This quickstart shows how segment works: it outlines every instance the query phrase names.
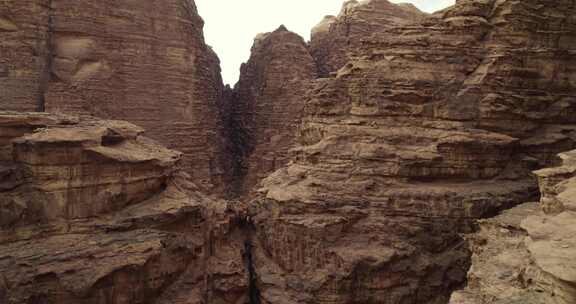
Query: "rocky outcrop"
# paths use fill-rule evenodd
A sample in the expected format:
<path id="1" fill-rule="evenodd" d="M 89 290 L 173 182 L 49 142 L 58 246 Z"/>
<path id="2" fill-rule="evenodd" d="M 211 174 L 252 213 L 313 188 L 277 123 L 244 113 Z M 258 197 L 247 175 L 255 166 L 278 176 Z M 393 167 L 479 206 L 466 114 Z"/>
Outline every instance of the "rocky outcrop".
<path id="1" fill-rule="evenodd" d="M 300 123 L 304 106 L 303 96 L 316 76 L 316 66 L 303 39 L 282 26 L 273 32 L 260 34 L 255 39 L 250 60 L 242 66 L 240 79 L 232 94 L 230 123 L 233 155 L 237 158 L 232 186 L 232 192 L 238 195 L 246 194 L 257 185 L 260 180 L 287 163 L 289 150 L 294 144 L 295 131 Z"/>
<path id="2" fill-rule="evenodd" d="M 114 119 L 126 120 L 146 128 L 148 136 L 184 153 L 183 163 L 199 185 L 209 190 L 221 186 L 224 142 L 221 135 L 223 125 L 220 120 L 219 106 L 223 91 L 218 59 L 212 50 L 205 44 L 202 31 L 203 21 L 198 15 L 194 2 L 187 0 L 172 0 L 160 3 L 153 1 L 117 1 L 94 4 L 87 1 L 54 1 L 27 0 L 23 1 L 3 1 L 0 5 L 0 92 L 0 110 L 31 111 L 43 111 L 92 115 Z"/>
<path id="3" fill-rule="evenodd" d="M 181 157 L 181 154 L 166 149 L 138 137 L 144 131 L 128 123 L 116 122 L 100 122 L 92 124 L 87 123 L 70 128 L 65 127 L 41 129 L 34 133 L 25 135 L 12 140 L 12 159 L 27 175 L 25 179 L 26 185 L 9 200 L 14 202 L 14 211 L 22 199 L 34 203 L 28 204 L 20 215 L 13 214 L 21 222 L 31 223 L 45 220 L 86 218 L 121 209 L 135 202 L 142 201 L 159 192 L 166 185 L 170 170 Z M 11 124 L 22 125 L 21 121 L 9 119 L 3 126 L 12 128 Z"/>
<path id="4" fill-rule="evenodd" d="M 531 216 L 522 222 L 522 226 L 527 232 L 529 236 L 526 245 L 535 263 L 543 271 L 539 282 L 543 290 L 552 296 L 553 303 L 563 304 L 574 303 L 576 299 L 576 229 L 574 225 L 576 219 L 576 150 L 560 155 L 563 164 L 557 168 L 546 169 L 535 172 L 539 179 L 540 188 L 542 192 L 542 198 L 541 203 L 544 214 Z"/>
<path id="5" fill-rule="evenodd" d="M 353 50 L 348 50 L 347 63 L 329 78 L 317 79 L 306 97 L 305 113 L 291 163 L 263 180 L 260 197 L 252 203 L 257 237 L 255 261 L 260 286 L 259 290 L 263 303 L 348 303 L 352 301 L 383 303 L 439 303 L 447 301 L 452 290 L 464 282 L 469 260 L 465 243 L 457 233 L 469 231 L 471 221 L 537 198 L 538 186 L 530 171 L 556 162 L 556 153 L 575 148 L 573 111 L 576 87 L 570 80 L 574 66 L 574 47 L 576 24 L 571 17 L 576 9 L 571 1 L 459 1 L 458 5 L 416 22 L 394 21 L 359 42 Z"/>
<path id="6" fill-rule="evenodd" d="M 517 303 L 542 304 L 551 303 L 551 295 L 545 292 L 538 283 L 542 273 L 534 263 L 529 252 L 524 244 L 527 233 L 521 226 L 522 220 L 531 215 L 538 214 L 539 208 L 537 203 L 527 203 L 505 211 L 496 217 L 479 221 L 478 232 L 465 236 L 473 253 L 471 267 L 468 273 L 468 283 L 465 289 L 456 292 L 451 296 L 450 304 L 510 304 Z"/>
<path id="7" fill-rule="evenodd" d="M 4 113 L 0 114 L 1 161 L 0 166 L 0 302 L 8 304 L 33 303 L 204 303 L 209 302 L 236 303 L 247 296 L 247 271 L 242 257 L 244 240 L 248 237 L 241 230 L 241 217 L 230 205 L 204 196 L 179 167 L 183 154 L 168 149 L 141 135 L 143 129 L 122 121 L 104 121 L 91 118 L 32 113 Z"/>
<path id="8" fill-rule="evenodd" d="M 480 231 L 469 236 L 473 250 L 472 267 L 468 275 L 469 283 L 467 288 L 454 294 L 450 303 L 454 304 L 523 303 L 546 304 L 567 304 L 576 302 L 575 260 L 576 256 L 576 235 L 574 227 L 576 216 L 574 205 L 576 186 L 576 151 L 560 154 L 563 161 L 561 166 L 537 171 L 542 198 L 539 203 L 528 203 L 507 211 L 495 218 L 482 221 Z"/>
<path id="9" fill-rule="evenodd" d="M 447 304 L 453 291 L 470 281 L 469 288 L 452 297 L 453 303 L 496 303 L 554 301 L 560 304 L 574 303 L 573 238 L 573 152 L 557 158 L 556 153 L 576 149 L 576 87 L 574 83 L 576 28 L 574 1 L 525 0 L 521 1 L 462 0 L 450 8 L 429 16 L 405 5 L 373 0 L 347 3 L 339 17 L 328 17 L 315 29 L 311 46 L 284 28 L 257 37 L 249 60 L 235 89 L 222 91 L 217 75 L 216 60 L 201 39 L 201 22 L 190 2 L 169 1 L 158 7 L 153 2 L 83 3 L 82 11 L 72 10 L 80 4 L 26 2 L 34 14 L 22 15 L 13 2 L 1 3 L 0 30 L 13 43 L 0 42 L 2 51 L 12 55 L 2 81 L 11 91 L 6 107 L 118 116 L 152 127 L 152 136 L 184 151 L 184 156 L 140 135 L 144 131 L 130 123 L 45 114 L 0 114 L 0 303 L 21 303 L 332 303 Z M 227 191 L 243 200 L 223 202 L 200 194 L 219 183 L 220 167 L 227 162 Z M 535 213 L 533 205 L 525 205 L 480 223 L 480 230 L 474 235 L 476 221 L 538 197 L 541 191 L 544 214 Z M 540 187 L 531 172 L 563 161 L 563 166 L 538 172 Z M 201 185 L 192 184 L 179 167 L 180 162 Z M 21 47 L 29 51 L 31 58 L 19 60 Z"/>
<path id="10" fill-rule="evenodd" d="M 367 39 L 374 34 L 399 25 L 412 23 L 426 15 L 411 4 L 394 4 L 386 0 L 373 0 L 363 1 L 349 0 L 344 3 L 338 16 L 327 15 L 317 26 L 312 29 L 310 47 L 311 52 L 317 63 L 319 75 L 324 77 L 338 70 L 347 63 L 353 51 L 361 46 L 363 40 Z"/>

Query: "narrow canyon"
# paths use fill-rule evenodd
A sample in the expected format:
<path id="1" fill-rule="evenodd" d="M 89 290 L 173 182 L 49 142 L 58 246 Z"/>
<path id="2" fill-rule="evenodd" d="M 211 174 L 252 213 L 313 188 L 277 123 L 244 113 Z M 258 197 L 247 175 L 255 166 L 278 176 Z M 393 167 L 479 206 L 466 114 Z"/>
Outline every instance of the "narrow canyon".
<path id="1" fill-rule="evenodd" d="M 394 4 L 386 0 L 346 1 L 337 15 L 320 17 L 309 42 L 279 23 L 277 30 L 255 36 L 250 58 L 242 66 L 240 79 L 233 88 L 223 84 L 218 56 L 204 40 L 202 19 L 193 0 L 0 0 L 0 304 L 23 304 L 576 304 L 576 0 L 457 0 L 455 5 L 429 15 L 410 4 Z"/>

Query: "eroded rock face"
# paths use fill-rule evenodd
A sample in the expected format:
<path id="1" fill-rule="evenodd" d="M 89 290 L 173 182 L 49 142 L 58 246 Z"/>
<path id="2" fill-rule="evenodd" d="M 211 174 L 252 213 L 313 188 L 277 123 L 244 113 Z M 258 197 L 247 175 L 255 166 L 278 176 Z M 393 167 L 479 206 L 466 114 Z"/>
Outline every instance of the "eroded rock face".
<path id="1" fill-rule="evenodd" d="M 450 304 L 511 304 L 516 303 L 539 304 L 553 303 L 551 295 L 545 292 L 538 283 L 543 274 L 532 260 L 530 253 L 524 244 L 527 234 L 520 224 L 529 216 L 540 213 L 538 203 L 526 203 L 508 210 L 493 218 L 479 221 L 479 230 L 475 233 L 466 236 L 472 251 L 472 264 L 468 274 L 468 280 L 467 287 L 454 293 L 450 300 Z"/>
<path id="2" fill-rule="evenodd" d="M 43 107 L 117 117 L 116 109 L 130 110 L 124 118 L 142 123 L 168 143 L 179 142 L 186 157 L 140 136 L 143 130 L 129 123 L 42 114 L 0 114 L 0 271 L 0 302 L 13 303 L 328 303 L 447 304 L 453 291 L 464 285 L 471 262 L 476 263 L 467 279 L 486 288 L 462 293 L 451 300 L 466 303 L 489 303 L 501 300 L 574 302 L 573 267 L 558 267 L 573 260 L 573 228 L 572 204 L 573 153 L 565 154 L 563 167 L 538 172 L 545 213 L 526 218 L 526 211 L 495 219 L 478 233 L 504 241 L 478 245 L 472 236 L 465 240 L 461 234 L 473 231 L 476 220 L 537 197 L 540 191 L 531 170 L 558 163 L 557 152 L 576 148 L 574 61 L 576 37 L 575 8 L 571 0 L 460 1 L 453 7 L 427 17 L 412 7 L 377 0 L 347 3 L 339 17 L 328 17 L 315 29 L 310 51 L 301 38 L 283 28 L 258 37 L 236 90 L 221 92 L 213 55 L 201 42 L 200 21 L 189 2 L 126 2 L 88 6 L 80 12 L 64 1 L 35 7 L 38 27 L 22 26 L 10 1 L 0 16 L 0 30 L 19 42 L 23 36 L 36 43 L 31 61 L 10 61 L 7 78 L 15 93 L 8 105 L 19 110 Z M 217 185 L 219 146 L 225 146 L 230 169 L 226 187 L 236 196 L 260 189 L 258 194 L 242 202 L 223 202 L 206 197 L 178 168 L 181 158 L 202 185 Z M 220 138 L 215 106 L 220 94 L 227 95 L 220 114 L 225 136 Z M 93 32 L 100 16 L 112 16 L 103 27 L 116 36 Z M 17 55 L 21 42 L 0 44 L 9 53 Z M 149 60 L 166 84 L 147 71 Z M 136 24 L 150 27 L 145 35 L 137 36 Z M 481 264 L 499 266 L 496 277 Z M 176 134 L 194 134 L 189 141 L 180 140 Z M 12 63 L 23 65 L 13 74 Z M 500 295 L 497 290 L 516 284 Z M 43 32 L 41 40 L 30 33 Z M 476 251 L 485 244 L 485 255 Z"/>
<path id="3" fill-rule="evenodd" d="M 209 190 L 221 186 L 224 141 L 221 135 L 222 127 L 218 109 L 223 91 L 218 58 L 205 43 L 202 30 L 204 21 L 198 16 L 194 2 L 187 0 L 173 0 L 161 2 L 129 0 L 93 3 L 78 1 L 49 1 L 27 0 L 23 1 L 3 1 L 0 5 L 0 91 L 0 110 L 31 111 L 42 111 L 93 115 L 106 118 L 126 120 L 145 127 L 148 136 L 184 153 L 183 164 L 194 177 L 198 184 Z"/>
<path id="4" fill-rule="evenodd" d="M 536 171 L 542 195 L 540 203 L 528 203 L 507 211 L 498 217 L 481 222 L 481 231 L 468 237 L 473 245 L 472 267 L 468 275 L 469 283 L 467 288 L 454 294 L 450 304 L 526 303 L 543 304 L 567 304 L 576 302 L 576 267 L 576 235 L 574 227 L 576 216 L 574 208 L 576 185 L 576 151 L 560 154 L 562 161 L 561 166 Z"/>
<path id="5" fill-rule="evenodd" d="M 253 202 L 257 239 L 256 269 L 261 283 L 260 292 L 265 303 L 348 303 L 354 299 L 361 303 L 441 303 L 447 301 L 452 290 L 464 281 L 468 258 L 465 243 L 457 234 L 466 231 L 470 220 L 491 215 L 500 210 L 537 198 L 538 188 L 530 170 L 555 163 L 557 152 L 575 148 L 573 111 L 576 88 L 572 82 L 576 25 L 573 15 L 575 8 L 571 1 L 459 1 L 458 5 L 413 23 L 392 20 L 386 27 L 357 38 L 362 42 L 348 52 L 346 65 L 331 77 L 316 80 L 314 89 L 308 92 L 303 124 L 299 132 L 292 162 L 263 180 L 260 198 Z"/>
<path id="6" fill-rule="evenodd" d="M 362 41 L 379 32 L 403 24 L 409 24 L 427 15 L 412 5 L 406 4 L 398 5 L 385 0 L 377 0 L 361 1 L 351 0 L 344 3 L 338 16 L 326 16 L 312 31 L 310 46 L 311 52 L 317 63 L 319 76 L 326 76 L 330 73 L 338 70 L 346 64 L 350 58 L 350 54 L 355 49 L 361 47 Z"/>
<path id="7" fill-rule="evenodd" d="M 316 78 L 316 65 L 304 41 L 301 37 L 282 26 L 273 32 L 261 34 L 255 39 L 250 60 L 242 66 L 240 80 L 234 89 L 230 103 L 232 114 L 230 128 L 236 130 L 230 136 L 233 141 L 233 153 L 238 159 L 232 187 L 232 191 L 240 195 L 248 193 L 266 176 L 287 163 L 289 150 L 294 144 L 294 138 L 302 116 L 305 101 L 302 97 L 310 86 L 312 80 Z"/>
<path id="8" fill-rule="evenodd" d="M 543 275 L 539 283 L 548 294 L 552 295 L 553 303 L 564 304 L 576 302 L 576 228 L 574 224 L 576 219 L 576 150 L 559 155 L 562 160 L 561 166 L 554 168 L 541 170 L 534 173 L 539 177 L 539 182 L 542 193 L 541 203 L 544 214 L 534 215 L 522 222 L 522 226 L 527 232 L 529 236 L 526 245 L 535 263 L 542 270 Z"/>
<path id="9" fill-rule="evenodd" d="M 204 196 L 177 165 L 182 160 L 182 153 L 167 149 L 153 141 L 141 136 L 143 129 L 129 123 L 38 113 L 0 113 L 0 134 L 2 150 L 0 168 L 0 302 L 9 304 L 32 303 L 204 303 L 210 301 L 225 303 L 237 303 L 247 297 L 247 274 L 243 259 L 244 241 L 248 238 L 242 231 L 239 213 L 225 203 Z"/>

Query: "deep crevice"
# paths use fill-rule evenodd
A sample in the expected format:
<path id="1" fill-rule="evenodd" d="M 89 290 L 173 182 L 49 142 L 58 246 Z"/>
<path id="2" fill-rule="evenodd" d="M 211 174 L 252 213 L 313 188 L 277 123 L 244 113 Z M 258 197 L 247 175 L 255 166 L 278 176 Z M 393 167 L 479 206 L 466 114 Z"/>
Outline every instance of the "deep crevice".
<path id="1" fill-rule="evenodd" d="M 39 60 L 43 60 L 41 72 L 39 82 L 37 106 L 37 112 L 46 112 L 46 95 L 48 88 L 52 75 L 52 70 L 54 51 L 53 37 L 54 35 L 54 11 L 52 3 L 52 0 L 48 0 L 47 5 L 48 12 L 47 29 L 45 40 L 44 51 L 40 53 L 41 58 Z"/>
<path id="2" fill-rule="evenodd" d="M 252 237 L 255 230 L 255 226 L 252 221 L 250 217 L 246 217 L 241 220 L 240 227 L 247 233 L 246 238 L 244 242 L 244 248 L 243 257 L 246 267 L 248 274 L 248 304 L 261 304 L 261 298 L 260 291 L 258 285 L 258 275 L 255 268 L 254 264 L 254 260 L 253 251 L 254 247 Z"/>
<path id="3" fill-rule="evenodd" d="M 244 184 L 244 180 L 248 172 L 248 166 L 246 162 L 253 150 L 252 139 L 245 125 L 244 127 L 241 116 L 244 114 L 237 112 L 240 111 L 238 103 L 239 99 L 236 90 L 226 86 L 224 95 L 225 97 L 225 108 L 224 112 L 227 114 L 223 116 L 224 123 L 225 135 L 227 147 L 226 149 L 229 157 L 228 169 L 230 173 L 228 182 L 226 181 L 227 186 L 225 198 L 230 199 L 238 198 L 242 195 Z"/>

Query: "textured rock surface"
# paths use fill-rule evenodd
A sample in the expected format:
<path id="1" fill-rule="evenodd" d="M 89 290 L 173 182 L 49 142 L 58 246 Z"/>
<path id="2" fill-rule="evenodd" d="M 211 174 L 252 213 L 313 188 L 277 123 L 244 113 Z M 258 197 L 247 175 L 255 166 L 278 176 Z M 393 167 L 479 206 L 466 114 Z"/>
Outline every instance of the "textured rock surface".
<path id="1" fill-rule="evenodd" d="M 112 122 L 99 125 L 77 126 L 73 128 L 53 128 L 42 130 L 30 135 L 26 135 L 15 140 L 13 147 L 14 160 L 25 167 L 26 172 L 31 176 L 30 184 L 32 193 L 38 191 L 44 195 L 40 209 L 29 211 L 34 214 L 41 213 L 41 218 L 50 220 L 58 218 L 72 219 L 89 217 L 120 209 L 134 202 L 141 201 L 159 192 L 165 185 L 171 169 L 181 155 L 137 138 L 141 130 L 131 125 L 119 122 Z"/>
<path id="2" fill-rule="evenodd" d="M 512 304 L 516 303 L 543 304 L 551 303 L 551 295 L 545 292 L 538 283 L 543 274 L 534 263 L 529 252 L 524 244 L 527 234 L 525 230 L 521 228 L 521 222 L 529 216 L 540 213 L 538 203 L 527 203 L 506 211 L 496 217 L 480 221 L 479 231 L 466 237 L 471 245 L 471 249 L 473 253 L 471 269 L 468 274 L 468 283 L 466 288 L 453 294 L 450 301 L 451 304 Z"/>
<path id="3" fill-rule="evenodd" d="M 262 298 L 265 303 L 349 303 L 354 299 L 359 303 L 441 303 L 448 300 L 451 290 L 464 280 L 468 259 L 466 246 L 456 233 L 466 231 L 470 219 L 492 215 L 497 211 L 537 198 L 538 188 L 530 170 L 555 163 L 556 153 L 575 148 L 574 106 L 576 89 L 573 79 L 576 32 L 573 1 L 459 1 L 458 5 L 413 23 L 393 19 L 379 30 L 353 36 L 356 47 L 347 50 L 348 63 L 329 78 L 318 79 L 306 98 L 305 114 L 291 163 L 263 180 L 260 198 L 253 203 L 257 238 L 255 260 Z M 321 27 L 335 28 L 335 21 L 328 18 Z"/>
<path id="4" fill-rule="evenodd" d="M 183 156 L 139 135 L 144 131 L 129 123 L 42 114 L 0 114 L 0 301 L 4 303 L 275 303 L 327 303 L 446 304 L 454 290 L 464 285 L 473 250 L 470 288 L 452 297 L 453 303 L 574 303 L 573 152 L 556 158 L 556 153 L 576 148 L 576 59 L 576 8 L 570 0 L 462 0 L 449 9 L 427 16 L 410 7 L 374 0 L 347 3 L 339 17 L 328 17 L 315 30 L 310 48 L 297 36 L 283 28 L 256 38 L 251 59 L 242 69 L 242 78 L 235 90 L 222 92 L 214 58 L 201 39 L 201 22 L 190 2 L 126 1 L 84 5 L 82 10 L 72 10 L 80 2 L 26 3 L 26 10 L 19 11 L 15 1 L 1 2 L 0 33 L 10 39 L 0 41 L 2 56 L 1 82 L 12 92 L 2 104 L 17 110 L 50 109 L 125 118 L 152 128 L 152 135 L 185 152 L 184 164 L 203 190 L 218 182 L 218 164 L 226 160 L 232 169 L 227 187 L 236 195 L 259 190 L 249 201 L 223 202 L 206 197 L 177 167 Z M 473 231 L 475 220 L 536 198 L 539 188 L 531 170 L 555 165 L 563 158 L 563 166 L 538 172 L 544 214 L 533 214 L 529 204 L 481 223 L 481 230 L 467 241 L 461 235 Z M 218 113 L 222 116 L 225 138 L 219 137 Z M 226 95 L 221 114 L 215 109 L 221 94 Z M 228 157 L 221 157 L 218 148 L 225 147 Z"/>
<path id="5" fill-rule="evenodd" d="M 336 71 L 345 65 L 350 58 L 350 53 L 361 46 L 363 40 L 374 34 L 399 25 L 413 22 L 427 15 L 410 4 L 397 5 L 385 0 L 375 0 L 361 1 L 351 0 L 344 3 L 338 16 L 326 16 L 312 31 L 310 46 L 310 50 L 318 65 L 318 71 L 321 76 L 326 76 L 330 73 Z"/>
<path id="6" fill-rule="evenodd" d="M 0 110 L 38 111 L 85 114 L 130 121 L 147 129 L 147 135 L 185 153 L 184 163 L 199 185 L 209 189 L 220 184 L 222 176 L 222 138 L 218 107 L 223 89 L 217 57 L 204 42 L 202 29 L 203 21 L 198 15 L 193 1 L 186 0 L 154 1 L 108 1 L 93 3 L 86 1 L 13 0 L 0 3 L 0 98 Z"/>
<path id="7" fill-rule="evenodd" d="M 231 102 L 232 118 L 231 127 L 237 131 L 230 136 L 235 140 L 233 149 L 238 161 L 234 175 L 236 179 L 233 191 L 242 194 L 248 193 L 264 177 L 287 163 L 289 150 L 294 144 L 294 138 L 301 119 L 305 101 L 303 97 L 311 82 L 316 76 L 316 66 L 302 38 L 282 26 L 273 32 L 261 34 L 255 39 L 250 60 L 242 66 L 240 80 L 234 89 Z"/>
<path id="8" fill-rule="evenodd" d="M 205 197 L 177 167 L 182 155 L 141 136 L 143 130 L 129 123 L 35 113 L 0 113 L 0 135 L 3 154 L 0 164 L 0 302 L 10 304 L 33 303 L 207 303 L 237 303 L 247 296 L 247 276 L 243 259 L 243 242 L 248 238 L 241 230 L 241 217 L 224 203 Z"/>
<path id="9" fill-rule="evenodd" d="M 543 289 L 548 293 L 554 295 L 553 299 L 554 303 L 565 304 L 576 302 L 576 228 L 574 224 L 576 220 L 576 151 L 571 151 L 560 155 L 563 164 L 557 168 L 546 169 L 535 172 L 539 179 L 540 188 L 542 192 L 542 198 L 541 203 L 544 214 L 531 216 L 522 222 L 522 227 L 528 232 L 529 238 L 525 243 L 534 261 L 544 274 L 542 280 Z"/>
<path id="10" fill-rule="evenodd" d="M 542 196 L 540 204 L 530 203 L 507 211 L 498 217 L 480 222 L 482 229 L 469 237 L 474 245 L 472 267 L 468 275 L 469 283 L 467 289 L 453 294 L 450 304 L 484 304 L 493 303 L 504 304 L 523 303 L 546 304 L 567 304 L 576 302 L 576 234 L 575 227 L 576 215 L 574 208 L 576 185 L 576 151 L 560 154 L 562 161 L 562 166 L 537 171 Z"/>

